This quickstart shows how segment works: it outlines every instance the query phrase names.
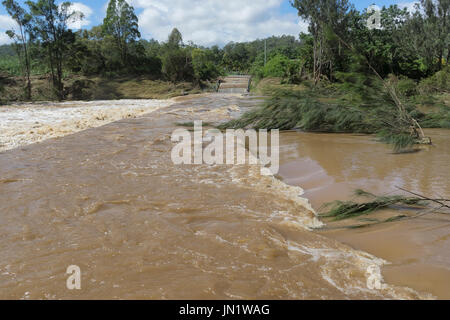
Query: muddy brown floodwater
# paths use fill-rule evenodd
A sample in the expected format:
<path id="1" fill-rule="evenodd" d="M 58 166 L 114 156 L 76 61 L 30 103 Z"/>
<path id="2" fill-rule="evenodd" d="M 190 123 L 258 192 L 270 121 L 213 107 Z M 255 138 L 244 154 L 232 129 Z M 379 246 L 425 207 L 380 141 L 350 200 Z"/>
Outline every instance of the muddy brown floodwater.
<path id="1" fill-rule="evenodd" d="M 316 134 L 290 132 L 281 135 L 281 164 L 280 175 L 287 184 L 302 186 L 305 190 L 305 195 L 317 210 L 325 203 L 336 200 L 353 200 L 354 190 L 361 189 L 380 195 L 406 194 L 396 188 L 400 187 L 433 198 L 450 198 L 450 130 L 427 130 L 426 134 L 431 137 L 435 145 L 423 147 L 419 153 L 394 155 L 389 147 L 376 141 L 373 137 L 352 135 Z M 336 239 L 357 249 L 363 250 L 390 262 L 382 271 L 388 283 L 409 287 L 419 291 L 428 292 L 441 299 L 450 299 L 450 216 L 437 213 L 414 219 L 385 224 L 381 224 L 361 229 L 332 229 L 321 234 Z M 407 214 L 414 216 L 416 212 L 385 210 L 370 217 L 379 220 L 401 214 Z M 350 225 L 364 224 L 367 217 L 350 221 Z M 329 227 L 333 228 L 340 224 L 330 223 Z"/>
<path id="2" fill-rule="evenodd" d="M 388 263 L 370 254 L 356 250 L 326 234 L 319 234 L 310 229 L 322 225 L 304 199 L 300 188 L 287 185 L 272 177 L 262 177 L 258 166 L 174 166 L 169 158 L 173 144 L 170 139 L 176 123 L 194 120 L 214 121 L 231 119 L 240 110 L 257 103 L 253 99 L 230 95 L 215 94 L 181 99 L 175 104 L 135 119 L 128 119 L 58 138 L 0 153 L 0 299 L 289 299 L 408 299 L 431 298 L 427 290 L 413 290 L 407 285 L 386 281 L 375 271 Z M 75 264 L 81 268 L 81 290 L 69 291 L 66 286 L 66 268 Z M 341 170 L 350 170 L 356 164 L 346 162 Z M 368 278 L 376 279 L 377 287 L 368 287 Z M 296 146 L 290 149 L 295 154 Z"/>

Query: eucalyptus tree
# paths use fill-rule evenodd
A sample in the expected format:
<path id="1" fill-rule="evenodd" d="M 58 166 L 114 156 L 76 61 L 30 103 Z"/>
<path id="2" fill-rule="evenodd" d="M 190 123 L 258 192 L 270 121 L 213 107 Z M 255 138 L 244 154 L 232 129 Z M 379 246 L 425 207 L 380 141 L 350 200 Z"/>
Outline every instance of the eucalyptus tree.
<path id="1" fill-rule="evenodd" d="M 410 33 L 415 45 L 414 50 L 418 50 L 424 57 L 427 63 L 431 68 L 431 72 L 437 71 L 442 69 L 444 60 L 448 62 L 450 46 L 450 23 L 449 19 L 450 11 L 450 0 L 421 0 L 420 5 L 420 10 L 416 11 L 412 20 Z M 421 38 L 420 40 L 419 35 L 426 35 L 426 37 Z"/>
<path id="2" fill-rule="evenodd" d="M 26 83 L 26 99 L 31 100 L 32 85 L 31 84 L 31 61 L 29 51 L 29 44 L 32 38 L 32 26 L 31 22 L 32 18 L 31 15 L 14 0 L 5 0 L 2 2 L 11 18 L 17 23 L 18 30 L 11 29 L 6 32 L 9 37 L 14 40 L 19 58 L 23 67 Z"/>
<path id="3" fill-rule="evenodd" d="M 183 44 L 183 38 L 181 32 L 176 28 L 174 28 L 169 35 L 168 39 L 167 44 L 170 48 L 178 48 L 182 46 Z"/>
<path id="4" fill-rule="evenodd" d="M 39 40 L 47 52 L 47 56 L 49 63 L 53 85 L 57 98 L 61 101 L 64 97 L 63 72 L 64 62 L 69 53 L 70 46 L 75 40 L 75 34 L 68 28 L 68 24 L 83 18 L 83 14 L 75 11 L 70 7 L 73 5 L 69 2 L 64 2 L 58 5 L 55 0 L 37 0 L 36 2 L 30 1 L 25 2 L 29 6 L 32 17 L 33 30 Z"/>
<path id="5" fill-rule="evenodd" d="M 441 71 L 444 59 L 448 60 L 449 56 L 450 40 L 450 23 L 449 19 L 450 11 L 450 0 L 421 0 L 421 3 L 424 10 L 424 23 L 425 27 L 432 37 L 434 57 L 437 61 L 437 69 Z"/>
<path id="6" fill-rule="evenodd" d="M 183 45 L 183 39 L 180 31 L 175 27 L 170 34 L 167 41 L 162 48 L 162 61 L 163 65 L 162 70 L 166 78 L 172 82 L 187 81 L 193 81 L 195 78 L 192 57 L 194 47 L 187 45 L 188 46 Z"/>
<path id="7" fill-rule="evenodd" d="M 128 52 L 130 43 L 134 42 L 141 37 L 138 26 L 138 19 L 134 11 L 134 8 L 124 0 L 110 0 L 107 10 L 107 14 L 103 22 L 103 32 L 105 36 L 111 36 L 114 40 L 119 50 L 122 63 L 125 67 L 127 60 Z"/>
<path id="8" fill-rule="evenodd" d="M 442 69 L 444 64 L 447 63 L 450 57 L 450 23 L 449 19 L 450 11 L 450 0 L 422 0 L 415 5 L 415 8 L 404 21 L 403 26 L 400 31 L 395 37 L 394 42 L 399 45 L 403 55 L 406 56 L 416 57 L 415 61 L 418 66 L 409 66 L 408 69 L 420 68 L 420 77 L 429 76 Z"/>
<path id="9" fill-rule="evenodd" d="M 334 47 L 326 42 L 336 42 L 333 35 L 336 30 L 345 29 L 347 14 L 351 6 L 348 0 L 291 0 L 291 5 L 298 10 L 298 15 L 309 23 L 309 31 L 313 37 L 313 75 L 316 85 L 323 74 L 323 68 L 327 63 L 332 71 L 332 52 L 329 51 Z"/>

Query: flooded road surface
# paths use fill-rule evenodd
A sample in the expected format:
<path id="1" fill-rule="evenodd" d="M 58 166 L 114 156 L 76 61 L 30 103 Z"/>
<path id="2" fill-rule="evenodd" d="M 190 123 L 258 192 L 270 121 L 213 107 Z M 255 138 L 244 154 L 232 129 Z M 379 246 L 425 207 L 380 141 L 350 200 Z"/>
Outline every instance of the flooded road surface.
<path id="1" fill-rule="evenodd" d="M 240 108 L 256 104 L 251 100 L 234 96 L 211 95 L 187 99 L 139 118 L 124 120 L 93 129 L 0 153 L 0 298 L 5 299 L 227 299 L 355 299 L 430 298 L 427 294 L 385 282 L 376 271 L 385 261 L 308 230 L 321 224 L 312 212 L 306 209 L 300 188 L 290 187 L 271 177 L 262 177 L 258 166 L 177 166 L 172 164 L 170 156 L 173 145 L 170 138 L 176 123 L 195 120 L 213 121 L 230 119 Z M 81 290 L 69 291 L 66 286 L 67 267 L 75 264 L 81 268 Z M 370 277 L 376 280 L 377 286 L 369 288 L 366 281 Z"/>
<path id="2" fill-rule="evenodd" d="M 376 142 L 375 138 L 367 136 L 326 134 L 316 134 L 289 132 L 281 135 L 281 164 L 280 175 L 287 184 L 304 187 L 306 196 L 317 210 L 324 204 L 336 200 L 352 200 L 355 189 L 361 189 L 379 195 L 389 195 L 406 194 L 395 187 L 400 187 L 433 198 L 450 198 L 450 130 L 426 130 L 426 134 L 431 137 L 435 145 L 423 147 L 420 153 L 393 155 L 389 146 Z M 391 262 L 391 264 L 383 268 L 383 274 L 387 282 L 431 293 L 438 298 L 450 299 L 450 216 L 436 213 L 427 215 L 420 218 L 373 226 L 360 229 L 342 229 L 330 230 L 322 234 Z M 402 213 L 402 211 L 386 210 L 369 217 L 382 220 Z M 367 224 L 366 216 L 346 223 L 355 224 Z M 341 224 L 332 222 L 327 225 L 332 228 Z"/>

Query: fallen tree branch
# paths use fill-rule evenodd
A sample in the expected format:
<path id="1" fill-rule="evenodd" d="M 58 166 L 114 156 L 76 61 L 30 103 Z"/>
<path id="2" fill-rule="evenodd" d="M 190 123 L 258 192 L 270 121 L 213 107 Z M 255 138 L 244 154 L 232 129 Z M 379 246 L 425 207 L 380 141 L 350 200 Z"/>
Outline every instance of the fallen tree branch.
<path id="1" fill-rule="evenodd" d="M 404 105 L 398 96 L 396 90 L 392 85 L 388 85 L 384 79 L 372 65 L 369 60 L 364 54 L 360 54 L 364 59 L 369 68 L 381 82 L 389 94 L 396 105 L 398 109 L 401 118 L 405 120 L 413 128 L 416 133 L 418 138 L 424 143 L 432 144 L 431 138 L 425 136 L 425 134 L 422 128 L 416 119 L 411 116 L 407 111 Z M 349 50 L 358 54 L 353 46 L 345 41 L 334 29 L 333 31 L 340 42 L 344 44 Z"/>
<path id="2" fill-rule="evenodd" d="M 416 196 L 421 198 L 425 200 L 431 201 L 439 204 L 443 207 L 449 208 L 450 210 L 450 206 L 443 203 L 444 202 L 450 202 L 450 200 L 444 199 L 446 200 L 438 199 L 432 199 L 427 197 L 410 191 L 399 187 L 397 186 L 396 188 L 400 190 Z"/>
<path id="3" fill-rule="evenodd" d="M 431 208 L 430 209 L 413 216 L 401 215 L 396 216 L 380 221 L 376 221 L 372 223 L 363 224 L 359 225 L 353 225 L 333 227 L 326 226 L 319 228 L 314 229 L 317 231 L 319 231 L 340 230 L 345 229 L 357 229 L 369 227 L 382 224 L 395 222 L 399 221 L 403 221 L 415 219 L 422 217 L 429 214 L 435 213 L 446 214 L 444 213 L 436 212 L 444 207 L 442 207 L 441 205 L 441 207 Z"/>
<path id="4" fill-rule="evenodd" d="M 444 208 L 450 208 L 445 202 L 450 202 L 450 200 L 444 199 L 432 199 L 409 191 L 398 187 L 397 188 L 412 194 L 416 197 L 407 197 L 398 195 L 390 196 L 380 196 L 361 190 L 356 190 L 354 195 L 358 196 L 369 197 L 371 201 L 360 203 L 361 202 L 345 201 L 335 201 L 324 205 L 320 211 L 319 216 L 325 218 L 334 218 L 334 220 L 343 220 L 371 214 L 375 212 L 389 207 L 400 206 L 417 209 L 430 207 L 429 202 L 439 203 L 440 207 L 438 210 Z M 326 213 L 321 210 L 325 208 L 329 208 Z M 431 211 L 436 211 L 436 209 L 432 207 Z"/>

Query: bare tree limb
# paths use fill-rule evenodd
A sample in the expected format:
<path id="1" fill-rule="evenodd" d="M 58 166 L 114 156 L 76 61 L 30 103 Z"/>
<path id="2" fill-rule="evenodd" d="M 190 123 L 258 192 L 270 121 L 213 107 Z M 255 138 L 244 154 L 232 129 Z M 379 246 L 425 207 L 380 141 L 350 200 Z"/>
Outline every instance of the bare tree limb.
<path id="1" fill-rule="evenodd" d="M 416 196 L 421 198 L 425 200 L 431 201 L 439 204 L 443 207 L 449 208 L 450 210 L 450 206 L 442 202 L 442 201 L 446 202 L 450 202 L 450 200 L 438 200 L 429 198 L 424 196 L 407 190 L 399 187 L 395 187 L 398 189 Z"/>

